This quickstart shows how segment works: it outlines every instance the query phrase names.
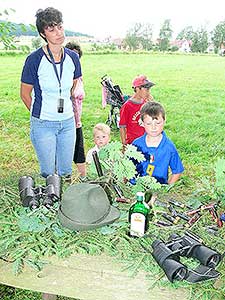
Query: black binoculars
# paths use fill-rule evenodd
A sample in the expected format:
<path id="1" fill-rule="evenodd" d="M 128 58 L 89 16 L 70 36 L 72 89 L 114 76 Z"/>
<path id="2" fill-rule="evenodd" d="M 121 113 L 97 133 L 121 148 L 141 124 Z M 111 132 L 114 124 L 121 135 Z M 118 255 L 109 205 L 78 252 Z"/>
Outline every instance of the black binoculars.
<path id="1" fill-rule="evenodd" d="M 169 239 L 166 243 L 161 240 L 155 240 L 152 244 L 153 252 L 152 254 L 154 258 L 159 265 L 164 271 L 168 279 L 172 282 L 175 280 L 181 280 L 186 279 L 190 276 L 190 272 L 186 266 L 180 262 L 180 256 L 190 257 L 198 260 L 204 267 L 199 269 L 204 270 L 204 274 L 199 273 L 195 272 L 195 276 L 199 275 L 199 278 L 195 279 L 195 281 L 189 281 L 192 282 L 196 282 L 201 280 L 205 277 L 206 269 L 214 269 L 222 259 L 221 255 L 215 251 L 202 244 L 202 240 L 197 236 L 190 232 L 185 232 L 184 236 L 182 237 L 176 234 L 172 234 Z"/>
<path id="2" fill-rule="evenodd" d="M 34 209 L 39 207 L 42 199 L 42 204 L 47 207 L 49 207 L 53 205 L 56 201 L 60 200 L 61 196 L 61 177 L 55 174 L 53 175 L 49 175 L 46 179 L 46 185 L 45 187 L 39 186 L 35 187 L 35 183 L 33 178 L 29 176 L 22 176 L 19 180 L 19 188 L 20 198 L 23 206 L 25 207 L 29 207 L 30 209 Z"/>

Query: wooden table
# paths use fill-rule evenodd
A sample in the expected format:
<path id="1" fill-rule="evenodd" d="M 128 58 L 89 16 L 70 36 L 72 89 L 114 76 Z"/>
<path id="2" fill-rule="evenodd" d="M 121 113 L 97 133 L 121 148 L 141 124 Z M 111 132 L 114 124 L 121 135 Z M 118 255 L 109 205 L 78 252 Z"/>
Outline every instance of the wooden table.
<path id="1" fill-rule="evenodd" d="M 188 299 L 187 293 L 184 289 L 164 288 L 150 288 L 153 282 L 146 278 L 146 273 L 140 270 L 136 276 L 131 277 L 127 271 L 122 271 L 123 265 L 116 262 L 114 258 L 104 255 L 99 256 L 81 255 L 76 254 L 64 259 L 53 257 L 48 258 L 49 263 L 45 265 L 42 271 L 38 272 L 26 266 L 22 274 L 15 276 L 12 270 L 12 265 L 0 259 L 0 283 L 18 288 L 59 295 L 86 300 L 131 300 L 135 299 L 142 300 L 166 300 L 171 299 L 176 300 L 183 300 Z"/>

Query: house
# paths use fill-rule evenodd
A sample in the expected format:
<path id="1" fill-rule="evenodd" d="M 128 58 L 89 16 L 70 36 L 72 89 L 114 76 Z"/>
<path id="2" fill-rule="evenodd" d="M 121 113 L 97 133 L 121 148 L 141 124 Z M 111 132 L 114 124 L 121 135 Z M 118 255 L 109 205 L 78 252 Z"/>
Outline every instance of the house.
<path id="1" fill-rule="evenodd" d="M 179 52 L 182 52 L 187 53 L 191 52 L 191 48 L 192 42 L 191 40 L 186 40 L 186 39 L 184 40 L 175 40 L 170 42 L 170 46 L 174 47 L 175 46 L 177 47 Z"/>
<path id="2" fill-rule="evenodd" d="M 218 52 L 220 54 L 218 55 L 225 56 L 225 42 L 223 42 L 220 44 L 220 48 Z"/>
<path id="3" fill-rule="evenodd" d="M 179 48 L 179 52 L 183 52 L 187 53 L 191 52 L 191 49 L 192 41 L 188 40 L 182 40 L 181 42 L 181 46 Z"/>
<path id="4" fill-rule="evenodd" d="M 207 48 L 206 51 L 208 53 L 214 53 L 215 47 L 214 49 L 214 44 L 212 43 L 210 43 Z"/>

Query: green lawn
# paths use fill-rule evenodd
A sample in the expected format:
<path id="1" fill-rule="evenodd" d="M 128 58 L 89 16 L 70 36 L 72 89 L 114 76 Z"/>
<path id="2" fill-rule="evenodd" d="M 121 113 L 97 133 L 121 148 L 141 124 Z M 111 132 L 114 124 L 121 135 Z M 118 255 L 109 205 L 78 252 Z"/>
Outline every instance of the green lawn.
<path id="1" fill-rule="evenodd" d="M 193 180 L 201 175 L 210 174 L 213 164 L 218 157 L 224 156 L 225 143 L 224 138 L 224 130 L 225 120 L 224 116 L 225 106 L 224 74 L 225 62 L 224 57 L 214 56 L 139 54 L 116 54 L 112 55 L 84 55 L 82 59 L 83 72 L 86 94 L 83 110 L 83 121 L 86 150 L 93 145 L 92 138 L 92 129 L 95 123 L 105 121 L 110 106 L 103 109 L 101 105 L 101 91 L 100 78 L 105 74 L 110 75 L 115 83 L 120 85 L 124 94 L 132 94 L 131 83 L 134 76 L 141 73 L 147 74 L 156 84 L 152 89 L 152 93 L 155 99 L 163 104 L 167 113 L 167 123 L 165 129 L 168 135 L 175 143 L 180 153 L 186 168 L 186 174 L 190 174 Z M 20 76 L 25 56 L 0 56 L 0 121 L 2 142 L 0 148 L 2 158 L 0 164 L 3 176 L 7 176 L 9 172 L 20 170 L 24 173 L 31 168 L 37 168 L 36 159 L 29 138 L 29 115 L 19 96 Z M 112 139 L 119 139 L 118 131 L 112 133 Z"/>
<path id="2" fill-rule="evenodd" d="M 93 55 L 84 53 L 82 60 L 83 76 L 86 94 L 83 106 L 83 115 L 82 119 L 86 150 L 93 146 L 92 135 L 92 128 L 98 122 L 105 122 L 109 110 L 109 106 L 103 109 L 101 103 L 101 87 L 100 80 L 103 75 L 108 74 L 113 80 L 115 84 L 119 84 L 124 94 L 132 94 L 131 83 L 133 78 L 138 74 L 145 74 L 156 84 L 152 89 L 152 93 L 155 99 L 163 104 L 166 110 L 167 116 L 165 131 L 176 145 L 185 166 L 185 171 L 183 179 L 175 192 L 180 197 L 192 197 L 196 190 L 202 187 L 202 179 L 208 176 L 211 182 L 215 181 L 214 174 L 214 165 L 218 158 L 225 157 L 225 95 L 224 82 L 225 58 L 220 56 L 198 55 L 152 54 L 123 54 Z M 20 76 L 25 57 L 21 55 L 0 56 L 0 160 L 0 187 L 11 186 L 14 192 L 17 193 L 17 183 L 20 176 L 38 172 L 37 160 L 29 138 L 29 114 L 19 97 Z M 204 291 L 200 294 L 201 286 L 195 287 L 198 291 L 195 296 L 200 295 L 197 299 L 209 300 L 213 290 L 211 286 L 204 285 Z M 14 299 L 22 300 L 27 299 L 40 299 L 40 294 L 34 293 L 28 295 L 18 290 L 16 298 L 0 298 L 5 300 Z M 115 128 L 112 132 L 112 140 L 119 140 L 119 132 Z M 190 300 L 194 293 L 194 289 L 190 287 Z M 221 240 L 224 239 L 224 229 L 221 229 Z M 222 299 L 218 296 L 217 300 Z"/>

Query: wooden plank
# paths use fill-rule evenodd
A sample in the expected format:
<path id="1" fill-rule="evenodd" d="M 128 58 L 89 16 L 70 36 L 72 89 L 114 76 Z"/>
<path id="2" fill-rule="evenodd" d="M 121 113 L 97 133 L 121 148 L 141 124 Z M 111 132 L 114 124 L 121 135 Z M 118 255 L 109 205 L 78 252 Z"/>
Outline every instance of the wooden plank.
<path id="1" fill-rule="evenodd" d="M 141 271 L 134 277 L 129 276 L 128 272 L 122 271 L 122 265 L 118 263 L 111 257 L 103 255 L 99 256 L 77 255 L 73 255 L 65 259 L 60 259 L 56 257 L 52 257 L 48 259 L 49 263 L 45 266 L 41 272 L 36 272 L 30 268 L 26 267 L 23 273 L 17 276 L 12 273 L 12 264 L 0 260 L 0 283 L 18 288 L 31 290 L 40 292 L 60 295 L 68 297 L 77 298 L 83 300 L 132 300 L 136 298 L 143 300 L 168 300 L 168 297 L 172 297 L 173 300 L 188 299 L 187 294 L 183 289 L 164 288 L 155 288 L 148 290 L 152 282 L 146 278 L 146 273 Z"/>

